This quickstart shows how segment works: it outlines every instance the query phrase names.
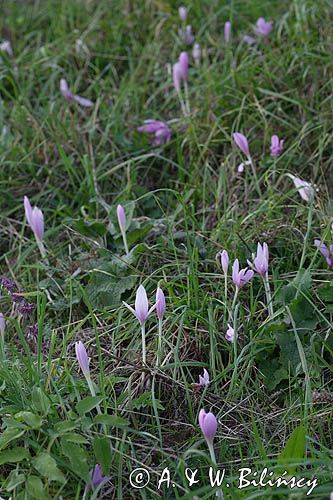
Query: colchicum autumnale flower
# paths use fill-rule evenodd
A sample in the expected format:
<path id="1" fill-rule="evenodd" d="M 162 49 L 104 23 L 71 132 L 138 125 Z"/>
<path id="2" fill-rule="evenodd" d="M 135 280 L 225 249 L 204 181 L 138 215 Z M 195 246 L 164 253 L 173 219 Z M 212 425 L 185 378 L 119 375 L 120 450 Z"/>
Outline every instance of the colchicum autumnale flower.
<path id="1" fill-rule="evenodd" d="M 310 183 L 303 180 L 290 174 L 289 173 L 289 177 L 293 180 L 294 184 L 298 191 L 302 199 L 309 203 L 312 198 L 313 198 L 314 194 L 314 190 L 311 184 Z"/>
<path id="2" fill-rule="evenodd" d="M 228 342 L 234 342 L 235 333 L 234 328 L 232 328 L 228 323 L 228 328 L 226 332 L 225 337 Z"/>
<path id="3" fill-rule="evenodd" d="M 73 94 L 70 89 L 66 80 L 61 78 L 60 83 L 60 91 L 63 96 L 67 101 L 71 101 L 75 102 L 84 107 L 91 107 L 94 105 L 92 101 L 86 98 Z"/>
<path id="4" fill-rule="evenodd" d="M 268 271 L 269 259 L 269 254 L 268 245 L 264 242 L 262 246 L 258 241 L 257 248 L 257 252 L 256 256 L 254 260 L 254 268 L 257 273 L 261 275 L 263 279 L 266 275 Z"/>
<path id="5" fill-rule="evenodd" d="M 44 219 L 42 211 L 36 206 L 32 209 L 29 199 L 26 195 L 24 198 L 24 203 L 25 213 L 27 221 L 35 236 L 38 241 L 42 241 L 44 233 Z"/>
<path id="6" fill-rule="evenodd" d="M 321 253 L 325 258 L 328 266 L 331 267 L 333 266 L 333 245 L 332 243 L 329 247 L 324 244 L 321 240 L 316 239 L 314 242 L 315 246 L 318 248 Z"/>
<path id="7" fill-rule="evenodd" d="M 210 382 L 209 374 L 207 370 L 205 368 L 203 371 L 203 376 L 199 375 L 199 385 L 203 387 L 206 386 L 208 386 Z"/>
<path id="8" fill-rule="evenodd" d="M 280 138 L 276 135 L 273 135 L 271 138 L 271 148 L 270 146 L 271 156 L 273 157 L 277 157 L 281 155 L 283 151 L 283 147 L 284 141 L 279 139 Z"/>
<path id="9" fill-rule="evenodd" d="M 194 61 L 197 66 L 199 66 L 201 59 L 201 48 L 199 44 L 197 43 L 195 43 L 193 47 L 192 54 Z"/>
<path id="10" fill-rule="evenodd" d="M 180 6 L 178 10 L 179 16 L 182 22 L 185 22 L 187 17 L 187 10 L 184 6 Z"/>
<path id="11" fill-rule="evenodd" d="M 154 311 L 156 307 L 156 303 L 149 309 L 148 301 L 146 291 L 142 284 L 140 285 L 136 293 L 135 307 L 134 309 L 129 305 L 125 302 L 122 303 L 130 310 L 140 323 L 141 325 L 145 323 L 150 314 Z"/>
<path id="12" fill-rule="evenodd" d="M 221 263 L 224 274 L 228 274 L 229 260 L 228 252 L 225 250 L 223 250 L 221 254 Z"/>
<path id="13" fill-rule="evenodd" d="M 192 45 L 194 41 L 194 37 L 192 33 L 192 27 L 191 25 L 187 25 L 185 29 L 180 29 L 178 32 L 179 36 L 183 42 L 187 45 Z"/>
<path id="14" fill-rule="evenodd" d="M 248 283 L 248 281 L 252 279 L 254 274 L 253 270 L 248 270 L 248 268 L 246 268 L 239 270 L 239 263 L 238 259 L 236 259 L 233 264 L 232 271 L 232 278 L 234 283 L 237 288 L 238 289 L 239 289 Z"/>
<path id="15" fill-rule="evenodd" d="M 171 138 L 171 131 L 169 127 L 163 122 L 158 120 L 149 119 L 144 121 L 145 125 L 138 127 L 138 132 L 142 133 L 146 133 L 153 137 L 151 141 L 153 145 L 157 146 L 169 143 Z"/>
<path id="16" fill-rule="evenodd" d="M 268 36 L 272 30 L 272 22 L 268 22 L 263 18 L 262 17 L 258 19 L 255 26 L 255 33 L 260 36 L 264 37 L 268 37 Z"/>
<path id="17" fill-rule="evenodd" d="M 81 341 L 75 343 L 75 350 L 77 359 L 82 372 L 83 373 L 85 377 L 90 377 L 89 360 L 86 349 L 84 345 Z"/>
<path id="18" fill-rule="evenodd" d="M 156 312 L 159 319 L 162 320 L 165 313 L 166 308 L 166 304 L 165 297 L 163 290 L 159 287 L 158 286 L 156 293 Z"/>

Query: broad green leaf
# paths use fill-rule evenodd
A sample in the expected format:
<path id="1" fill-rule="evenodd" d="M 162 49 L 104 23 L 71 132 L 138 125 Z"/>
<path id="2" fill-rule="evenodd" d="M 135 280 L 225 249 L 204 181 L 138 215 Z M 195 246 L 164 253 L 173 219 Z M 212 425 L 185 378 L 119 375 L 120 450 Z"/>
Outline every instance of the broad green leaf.
<path id="1" fill-rule="evenodd" d="M 301 461 L 304 458 L 306 449 L 306 434 L 305 430 L 301 424 L 293 431 L 288 440 L 284 449 L 278 458 L 278 464 L 286 467 L 285 468 L 290 474 L 294 472 L 297 466 L 288 466 L 288 464 Z"/>
<path id="2" fill-rule="evenodd" d="M 34 408 L 42 415 L 45 416 L 48 414 L 50 407 L 50 402 L 49 398 L 48 398 L 40 387 L 35 387 L 32 392 L 32 400 Z"/>
<path id="3" fill-rule="evenodd" d="M 24 474 L 19 473 L 15 468 L 14 470 L 12 470 L 8 477 L 6 485 L 6 492 L 10 492 L 16 488 L 23 483 L 24 483 L 26 478 Z"/>
<path id="4" fill-rule="evenodd" d="M 54 458 L 46 452 L 42 452 L 33 459 L 32 462 L 33 467 L 43 476 L 47 478 L 50 481 L 55 481 L 63 483 L 66 481 L 64 474 L 60 471 Z"/>
<path id="5" fill-rule="evenodd" d="M 13 463 L 20 462 L 31 457 L 30 456 L 29 450 L 23 447 L 16 447 L 11 449 L 10 449 L 0 452 L 0 465 L 2 465 L 8 463 Z"/>
<path id="6" fill-rule="evenodd" d="M 128 425 L 129 425 L 127 420 L 121 417 L 114 415 L 97 415 L 93 418 L 94 422 L 99 424 L 103 424 L 115 427 L 122 428 L 128 427 Z"/>
<path id="7" fill-rule="evenodd" d="M 82 480 L 86 482 L 89 476 L 89 468 L 87 462 L 87 456 L 85 452 L 79 445 L 69 442 L 62 438 L 61 443 L 63 453 L 69 460 L 72 469 Z"/>
<path id="8" fill-rule="evenodd" d="M 81 416 L 95 408 L 96 406 L 100 404 L 104 397 L 100 396 L 88 396 L 77 403 L 76 407 L 78 412 Z"/>
<path id="9" fill-rule="evenodd" d="M 109 474 L 112 458 L 110 443 L 110 439 L 106 437 L 102 437 L 100 438 L 98 437 L 93 440 L 93 447 L 96 459 L 96 462 L 100 464 L 102 468 L 102 471 L 105 476 Z"/>
<path id="10" fill-rule="evenodd" d="M 31 412 L 25 411 L 20 412 L 15 414 L 15 419 L 22 422 L 23 421 L 26 425 L 32 429 L 39 429 L 42 425 L 42 418 L 39 416 Z"/>
<path id="11" fill-rule="evenodd" d="M 88 441 L 85 437 L 80 434 L 72 432 L 70 432 L 63 435 L 63 439 L 64 439 L 67 441 L 74 442 L 72 443 L 84 444 L 88 442 Z"/>
<path id="12" fill-rule="evenodd" d="M 50 497 L 48 495 L 45 490 L 42 482 L 40 478 L 36 476 L 30 476 L 27 478 L 26 485 L 26 492 L 28 496 L 29 500 L 49 500 Z"/>
<path id="13" fill-rule="evenodd" d="M 0 436 L 0 450 L 4 449 L 10 442 L 22 436 L 25 432 L 25 430 L 15 429 L 16 428 L 12 428 L 10 429 L 6 429 Z"/>

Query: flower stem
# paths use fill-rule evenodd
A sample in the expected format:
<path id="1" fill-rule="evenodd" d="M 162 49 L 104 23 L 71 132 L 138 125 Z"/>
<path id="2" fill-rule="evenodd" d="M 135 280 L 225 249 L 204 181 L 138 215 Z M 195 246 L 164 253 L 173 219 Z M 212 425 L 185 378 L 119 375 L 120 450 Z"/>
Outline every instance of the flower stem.
<path id="1" fill-rule="evenodd" d="M 157 360 L 157 366 L 158 368 L 161 364 L 162 352 L 162 320 L 163 319 L 159 318 L 158 329 L 158 341 Z"/>
<path id="2" fill-rule="evenodd" d="M 211 460 L 214 465 L 216 465 L 216 458 L 214 449 L 213 444 L 213 442 L 209 442 L 207 441 L 208 446 L 210 454 Z"/>
<path id="3" fill-rule="evenodd" d="M 126 255 L 130 254 L 129 253 L 129 251 L 127 241 L 126 233 L 125 229 L 121 227 L 121 232 L 124 246 Z"/>
<path id="4" fill-rule="evenodd" d="M 146 365 L 146 349 L 145 332 L 145 323 L 142 323 L 141 327 L 142 341 L 142 360 L 144 365 Z"/>
<path id="5" fill-rule="evenodd" d="M 269 281 L 268 273 L 267 272 L 263 278 L 264 285 L 266 296 L 268 311 L 270 318 L 272 319 L 274 315 L 272 299 Z"/>
<path id="6" fill-rule="evenodd" d="M 252 158 L 249 158 L 249 159 L 251 166 L 254 179 L 256 184 L 258 194 L 261 198 L 262 194 L 259 183 L 255 166 L 253 161 Z"/>
<path id="7" fill-rule="evenodd" d="M 185 100 L 185 106 L 186 112 L 189 116 L 190 112 L 189 97 L 188 89 L 188 85 L 187 81 L 184 81 Z"/>

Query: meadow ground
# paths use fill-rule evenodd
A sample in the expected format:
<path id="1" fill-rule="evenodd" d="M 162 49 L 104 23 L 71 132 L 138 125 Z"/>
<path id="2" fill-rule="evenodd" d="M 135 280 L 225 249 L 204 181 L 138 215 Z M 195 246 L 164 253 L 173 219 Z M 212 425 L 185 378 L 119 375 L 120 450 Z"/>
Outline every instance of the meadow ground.
<path id="1" fill-rule="evenodd" d="M 91 498 L 223 498 L 329 498 L 332 486 L 332 363 L 333 265 L 332 186 L 332 38 L 333 4 L 328 0 L 196 0 L 187 3 L 187 18 L 202 54 L 196 53 L 180 37 L 179 3 L 163 0 L 43 0 L 10 2 L 2 0 L 0 24 L 1 45 L 0 76 L 0 265 L 1 269 L 0 328 L 2 332 L 0 375 L 0 496 L 6 499 L 68 499 Z M 122 302 L 134 305 L 137 288 L 143 284 L 152 307 L 158 285 L 166 296 L 166 310 L 160 322 L 154 310 L 145 322 L 146 362 L 143 367 L 141 324 Z M 308 496 L 310 483 L 302 489 L 249 484 L 240 490 L 240 467 L 260 471 L 267 466 L 275 480 L 283 473 L 319 483 Z M 268 263 L 265 255 L 258 258 L 254 276 L 236 292 L 231 268 L 236 258 L 244 268 L 253 262 L 258 242 L 269 245 L 269 272 L 257 268 Z M 182 106 L 172 80 L 172 67 L 183 50 L 190 55 L 187 97 L 181 80 Z M 138 490 L 129 477 L 139 467 L 151 474 L 149 484 Z M 116 211 L 118 203 L 125 207 L 128 253 L 126 253 Z M 260 16 L 274 23 L 269 34 L 255 34 L 253 27 Z M 146 119 L 161 120 L 156 136 L 138 131 Z M 220 488 L 209 483 L 209 467 L 226 471 Z M 98 486 L 87 479 L 97 463 L 106 479 Z M 42 210 L 46 230 L 42 235 L 41 214 L 23 207 L 24 195 Z M 283 151 L 269 152 L 273 134 L 284 140 Z M 225 277 L 219 255 L 225 249 L 230 259 Z M 241 133 L 248 139 L 249 154 L 242 136 L 239 149 L 232 134 Z M 231 40 L 224 39 L 224 23 L 231 20 Z M 85 345 L 91 362 L 89 377 L 81 343 Z M 209 385 L 198 384 L 205 368 L 209 374 Z M 164 468 L 170 470 L 170 485 L 165 471 L 160 490 L 157 483 Z M 186 468 L 198 471 L 190 487 Z M 74 93 L 92 101 L 92 106 L 76 97 Z"/>

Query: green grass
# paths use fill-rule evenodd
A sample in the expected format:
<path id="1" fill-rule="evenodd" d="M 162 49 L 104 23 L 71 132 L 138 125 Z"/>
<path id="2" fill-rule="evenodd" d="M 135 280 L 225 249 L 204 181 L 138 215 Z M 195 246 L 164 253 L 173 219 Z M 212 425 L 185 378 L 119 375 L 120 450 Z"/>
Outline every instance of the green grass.
<path id="1" fill-rule="evenodd" d="M 332 244 L 332 63 L 331 44 L 332 4 L 328 1 L 196 0 L 188 3 L 189 21 L 203 53 L 200 67 L 190 64 L 189 89 L 190 117 L 184 117 L 165 65 L 175 62 L 184 47 L 178 38 L 178 4 L 169 1 L 39 0 L 27 2 L 3 2 L 0 35 L 12 43 L 14 56 L 0 55 L 0 139 L 3 126 L 8 130 L 0 142 L 0 268 L 37 308 L 28 319 L 18 315 L 10 297 L 2 290 L 0 309 L 6 317 L 5 347 L 0 363 L 0 495 L 7 499 L 81 499 L 89 471 L 100 462 L 111 479 L 100 498 L 211 498 L 216 493 L 209 484 L 208 470 L 212 463 L 197 421 L 200 408 L 213 412 L 220 421 L 214 447 L 219 468 L 227 468 L 223 486 L 224 498 L 306 498 L 305 489 L 237 488 L 240 467 L 261 471 L 265 466 L 279 474 L 287 468 L 298 477 L 318 477 L 318 484 L 309 498 L 328 498 L 332 487 L 332 315 L 333 311 L 332 272 L 312 242 L 316 237 Z M 224 249 L 244 267 L 259 242 L 267 241 L 270 252 L 269 278 L 273 296 L 274 318 L 268 316 L 264 287 L 258 275 L 240 291 L 237 347 L 224 340 L 234 291 L 230 275 L 227 298 L 218 254 Z M 151 305 L 159 284 L 167 296 L 167 311 L 163 324 L 163 365 L 156 369 L 157 323 L 154 313 L 146 323 L 147 365 L 143 381 L 140 326 L 121 302 L 133 304 L 138 284 L 144 284 Z M 44 211 L 47 260 L 43 260 L 24 216 L 23 195 Z M 172 142 L 156 149 L 135 129 L 146 119 L 172 120 Z M 242 157 L 230 138 L 236 130 L 247 135 L 258 178 L 256 182 L 249 166 L 241 176 L 236 171 Z M 267 42 L 250 47 L 241 41 L 261 15 L 275 24 Z M 80 340 L 86 344 L 97 400 L 86 399 L 91 395 L 76 360 L 74 344 Z M 65 101 L 59 91 L 59 79 L 65 78 L 74 92 L 95 101 L 90 111 Z M 118 202 L 127 207 L 130 255 L 126 257 L 115 213 Z M 317 186 L 313 205 L 302 200 L 287 173 L 297 176 Z M 146 467 L 152 478 L 146 489 L 133 489 L 128 478 L 136 467 Z M 284 154 L 275 159 L 269 155 L 270 137 L 275 133 L 285 140 Z M 163 468 L 170 468 L 173 486 L 156 488 Z M 204 390 L 193 387 L 206 367 L 212 383 Z M 226 47 L 223 38 L 223 24 L 232 19 L 232 43 Z M 185 468 L 198 469 L 199 483 L 189 488 Z M 39 324 L 36 339 L 28 335 L 28 326 Z M 78 38 L 86 44 L 87 52 L 75 49 Z M 296 447 L 290 435 L 296 431 Z"/>

